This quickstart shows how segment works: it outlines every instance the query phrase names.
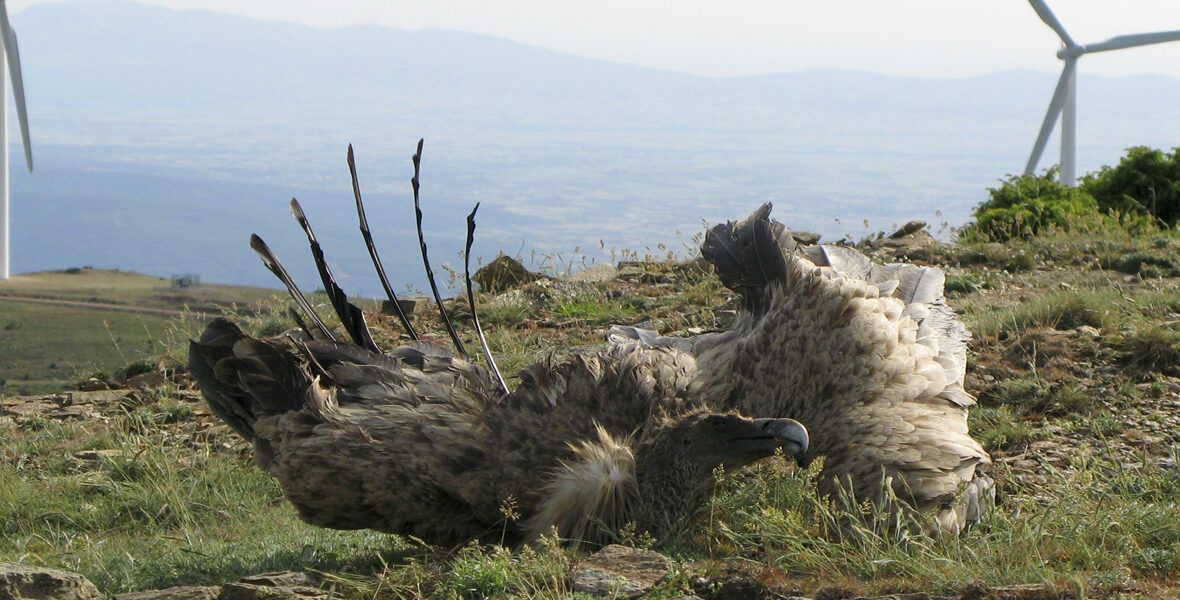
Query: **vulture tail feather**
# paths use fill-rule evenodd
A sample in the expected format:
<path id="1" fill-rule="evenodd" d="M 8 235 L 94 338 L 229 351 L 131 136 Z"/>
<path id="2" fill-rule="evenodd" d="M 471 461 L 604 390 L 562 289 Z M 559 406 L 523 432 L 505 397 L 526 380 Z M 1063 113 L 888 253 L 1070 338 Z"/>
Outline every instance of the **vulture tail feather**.
<path id="1" fill-rule="evenodd" d="M 266 268 L 282 281 L 295 302 L 313 322 L 324 338 L 331 340 L 336 340 L 326 325 L 317 314 L 305 296 L 294 282 L 285 268 L 275 255 L 258 235 L 252 233 L 250 243 L 251 247 L 261 258 Z"/>
<path id="2" fill-rule="evenodd" d="M 787 278 L 787 265 L 782 252 L 785 238 L 789 239 L 783 226 L 768 219 L 772 206 L 769 202 L 762 205 L 744 220 L 717 225 L 709 230 L 702 246 L 702 256 L 714 266 L 723 284 L 741 296 L 746 310 L 759 314 L 765 310 L 765 289 L 771 282 L 785 282 Z"/>
<path id="3" fill-rule="evenodd" d="M 414 175 L 411 181 L 412 187 L 418 237 L 426 273 L 431 289 L 442 318 L 449 334 L 459 353 L 466 358 L 468 355 L 457 333 L 443 304 L 429 260 L 422 225 L 423 214 L 420 208 L 419 182 L 421 154 L 424 140 L 420 139 L 418 143 L 416 152 L 412 158 L 414 169 Z"/>
<path id="4" fill-rule="evenodd" d="M 314 337 L 310 330 L 295 306 L 288 306 L 288 313 L 293 319 L 300 330 L 306 335 L 308 339 L 314 339 Z"/>
<path id="5" fill-rule="evenodd" d="M 291 212 L 307 236 L 313 258 L 325 289 L 336 313 L 345 329 L 356 344 L 374 352 L 380 352 L 373 339 L 367 325 L 363 311 L 349 301 L 347 295 L 338 284 L 326 261 L 323 251 L 298 201 L 292 197 L 290 204 Z"/>
<path id="6" fill-rule="evenodd" d="M 217 318 L 208 325 L 199 340 L 190 340 L 189 369 L 213 412 L 230 426 L 234 431 L 247 440 L 255 440 L 254 425 L 257 418 L 250 395 L 232 383 L 220 380 L 215 373 L 216 366 L 221 360 L 232 358 L 234 345 L 246 337 L 238 327 L 223 318 Z"/>
<path id="7" fill-rule="evenodd" d="M 467 295 L 472 315 L 473 322 L 482 348 L 490 368 L 497 378 L 506 395 L 510 392 L 489 348 L 477 314 L 474 297 L 470 272 L 470 256 L 474 238 L 474 232 L 476 227 L 475 216 L 479 207 L 479 202 L 467 217 L 467 235 L 464 256 L 464 272 Z"/>
<path id="8" fill-rule="evenodd" d="M 347 162 L 349 167 L 359 221 L 359 227 L 374 266 L 387 297 L 393 306 L 404 330 L 412 340 L 419 340 L 418 336 L 391 287 L 379 256 L 376 250 L 368 223 L 359 187 L 352 145 L 348 145 Z"/>

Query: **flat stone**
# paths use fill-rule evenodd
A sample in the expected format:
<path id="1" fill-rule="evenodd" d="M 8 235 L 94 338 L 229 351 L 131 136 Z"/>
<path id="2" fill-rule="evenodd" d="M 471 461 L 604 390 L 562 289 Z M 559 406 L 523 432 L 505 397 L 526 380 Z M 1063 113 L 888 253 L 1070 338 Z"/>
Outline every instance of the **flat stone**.
<path id="1" fill-rule="evenodd" d="M 92 377 L 78 382 L 77 386 L 79 391 L 90 391 L 109 390 L 110 388 L 108 384 L 96 378 Z"/>
<path id="2" fill-rule="evenodd" d="M 896 239 L 912 235 L 926 228 L 927 224 L 924 220 L 914 220 L 907 223 L 899 229 L 888 236 L 890 239 Z"/>
<path id="3" fill-rule="evenodd" d="M 75 452 L 73 456 L 80 460 L 93 461 L 97 461 L 103 458 L 113 459 L 123 456 L 124 452 L 118 449 L 96 449 L 92 450 L 83 450 Z"/>
<path id="4" fill-rule="evenodd" d="M 644 594 L 662 580 L 670 572 L 672 565 L 671 560 L 653 551 L 636 549 L 618 545 L 610 545 L 575 565 L 572 572 L 572 590 L 600 597 L 623 598 L 636 598 Z"/>
<path id="5" fill-rule="evenodd" d="M 127 380 L 126 385 L 129 388 L 137 389 L 154 388 L 162 386 L 166 384 L 167 380 L 163 374 L 158 371 L 151 371 L 131 377 Z"/>
<path id="6" fill-rule="evenodd" d="M 398 297 L 398 305 L 407 317 L 413 315 L 418 307 L 429 300 L 424 297 Z M 381 313 L 388 315 L 397 315 L 397 309 L 390 300 L 383 300 L 381 307 Z"/>
<path id="7" fill-rule="evenodd" d="M 330 592 L 309 586 L 271 586 L 242 583 L 230 583 L 222 586 L 216 600 L 328 600 L 334 597 Z"/>
<path id="8" fill-rule="evenodd" d="M 217 598 L 220 588 L 216 586 L 178 586 L 157 590 L 148 590 L 114 595 L 115 600 L 213 600 Z"/>
<path id="9" fill-rule="evenodd" d="M 807 231 L 793 231 L 791 233 L 791 237 L 798 243 L 804 245 L 813 245 L 818 243 L 822 236 L 821 234 Z"/>
<path id="10" fill-rule="evenodd" d="M 611 281 L 618 277 L 619 271 L 616 267 L 608 263 L 600 263 L 569 275 L 568 280 L 576 282 L 601 283 Z"/>
<path id="11" fill-rule="evenodd" d="M 266 573 L 244 577 L 239 582 L 255 585 L 278 587 L 281 586 L 301 586 L 318 587 L 321 582 L 320 578 L 310 573 L 299 571 L 289 571 L 285 572 Z"/>
<path id="12" fill-rule="evenodd" d="M 82 575 L 56 569 L 11 563 L 0 563 L 0 600 L 100 600 L 104 598 L 96 587 Z"/>

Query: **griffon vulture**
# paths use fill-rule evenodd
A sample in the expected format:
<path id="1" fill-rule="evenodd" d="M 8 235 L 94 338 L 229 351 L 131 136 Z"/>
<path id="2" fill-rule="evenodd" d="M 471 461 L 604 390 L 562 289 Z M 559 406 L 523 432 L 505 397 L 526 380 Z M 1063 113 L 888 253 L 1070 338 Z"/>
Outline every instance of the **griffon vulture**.
<path id="1" fill-rule="evenodd" d="M 693 370 L 691 357 L 673 350 L 619 346 L 525 369 L 519 388 L 504 396 L 488 371 L 431 344 L 419 343 L 382 354 L 338 342 L 255 340 L 228 321 L 218 319 L 190 347 L 190 367 L 212 409 L 254 446 L 257 464 L 280 481 L 287 497 L 307 523 L 338 529 L 366 528 L 414 536 L 434 544 L 457 545 L 473 539 L 517 546 L 555 527 L 564 539 L 602 543 L 630 523 L 662 540 L 675 532 L 709 488 L 715 467 L 739 467 L 783 449 L 797 455 L 808 448 L 807 430 L 791 419 L 753 419 L 686 406 L 684 394 Z"/>
<path id="2" fill-rule="evenodd" d="M 292 210 L 307 235 L 326 290 L 353 344 L 336 341 L 275 257 L 256 235 L 251 243 L 315 325 L 283 340 L 262 340 L 249 337 L 227 319 L 214 320 L 190 347 L 189 367 L 212 410 L 254 446 L 257 464 L 279 480 L 288 499 L 308 523 L 338 529 L 366 528 L 414 536 L 433 544 L 456 545 L 472 540 L 519 545 L 552 529 L 569 541 L 603 543 L 629 524 L 662 540 L 672 535 L 709 491 L 716 467 L 736 468 L 781 450 L 800 457 L 809 447 L 808 431 L 796 420 L 775 418 L 750 419 L 727 409 L 716 411 L 690 391 L 700 371 L 691 353 L 628 343 L 538 363 L 522 371 L 518 388 L 510 393 L 494 368 L 481 367 L 437 345 L 417 339 L 386 354 L 378 351 L 358 308 L 349 303 L 333 277 L 301 208 L 292 200 Z M 363 232 L 384 283 L 357 191 L 356 198 Z M 474 211 L 468 221 L 468 254 L 474 228 Z"/>

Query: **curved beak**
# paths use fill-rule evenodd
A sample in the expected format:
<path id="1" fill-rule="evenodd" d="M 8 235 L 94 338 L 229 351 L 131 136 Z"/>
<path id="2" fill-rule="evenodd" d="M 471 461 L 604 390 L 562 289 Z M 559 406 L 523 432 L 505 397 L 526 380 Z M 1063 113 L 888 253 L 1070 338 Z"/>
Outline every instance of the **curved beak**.
<path id="1" fill-rule="evenodd" d="M 799 460 L 805 455 L 809 447 L 809 434 L 804 425 L 792 419 L 781 418 L 783 419 L 757 419 L 756 422 L 769 434 L 773 435 L 784 450 Z"/>

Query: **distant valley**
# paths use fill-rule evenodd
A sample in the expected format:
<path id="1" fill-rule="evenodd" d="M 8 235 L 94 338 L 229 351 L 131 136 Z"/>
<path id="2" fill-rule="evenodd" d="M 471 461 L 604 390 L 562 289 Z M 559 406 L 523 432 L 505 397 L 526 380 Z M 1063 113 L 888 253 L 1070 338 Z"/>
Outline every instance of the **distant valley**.
<path id="1" fill-rule="evenodd" d="M 158 274 L 197 273 L 206 281 L 273 285 L 246 245 L 249 232 L 262 234 L 310 287 L 315 280 L 300 232 L 285 212 L 290 196 L 303 202 L 341 279 L 351 291 L 378 293 L 356 225 L 344 155 L 348 142 L 356 146 L 359 175 L 377 240 L 394 280 L 422 288 L 409 192 L 410 155 L 419 136 L 426 138 L 422 178 L 427 235 L 436 263 L 460 264 L 464 215 L 481 201 L 475 253 L 490 260 L 497 252 L 560 255 L 560 262 L 610 259 L 609 249 L 685 248 L 704 223 L 741 217 L 765 200 L 776 202 L 776 215 L 790 226 L 838 237 L 876 231 L 913 218 L 959 226 L 999 178 L 1022 167 L 1057 75 L 1017 71 L 959 80 L 917 80 L 854 72 L 822 71 L 725 79 L 705 78 L 572 56 L 481 35 L 359 27 L 331 30 L 109 0 L 34 6 L 13 16 L 21 44 L 38 172 L 13 174 L 13 271 L 21 272 L 89 265 Z M 1079 123 L 1082 170 L 1115 161 L 1129 145 L 1180 146 L 1180 80 L 1150 75 L 1115 79 L 1087 76 L 1082 68 Z"/>

